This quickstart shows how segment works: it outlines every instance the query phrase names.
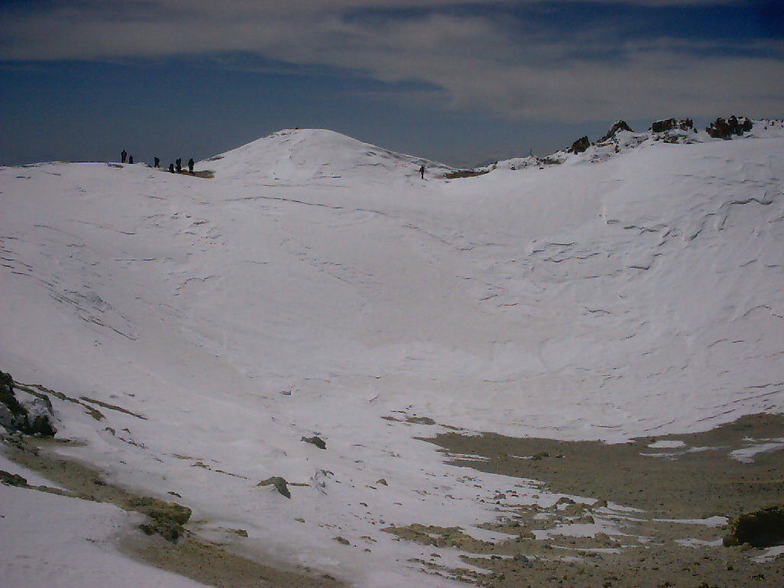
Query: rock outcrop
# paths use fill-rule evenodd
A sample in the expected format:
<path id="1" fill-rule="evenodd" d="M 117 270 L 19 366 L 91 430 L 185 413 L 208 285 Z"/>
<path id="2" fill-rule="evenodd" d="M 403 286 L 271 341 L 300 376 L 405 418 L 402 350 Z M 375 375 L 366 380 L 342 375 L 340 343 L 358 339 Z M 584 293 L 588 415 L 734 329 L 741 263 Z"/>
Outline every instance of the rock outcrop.
<path id="1" fill-rule="evenodd" d="M 587 136 L 585 136 L 576 140 L 569 149 L 569 152 L 577 154 L 585 151 L 589 148 L 591 144 Z"/>
<path id="2" fill-rule="evenodd" d="M 678 129 L 683 130 L 694 130 L 693 119 L 684 119 L 678 120 L 674 118 L 670 118 L 668 119 L 663 119 L 655 121 L 651 124 L 650 131 L 654 133 L 660 133 Z"/>
<path id="3" fill-rule="evenodd" d="M 258 483 L 257 486 L 266 486 L 270 485 L 274 487 L 280 494 L 289 499 L 291 499 L 291 495 L 288 486 L 288 482 L 282 477 L 278 476 L 274 476 L 269 478 Z"/>
<path id="4" fill-rule="evenodd" d="M 730 533 L 722 540 L 725 546 L 741 545 L 747 543 L 755 547 L 766 547 L 784 544 L 784 505 L 770 507 L 738 516 L 732 523 L 730 527 Z"/>
<path id="5" fill-rule="evenodd" d="M 733 135 L 740 136 L 749 131 L 753 128 L 753 124 L 752 120 L 746 117 L 737 117 L 733 115 L 727 119 L 719 117 L 706 128 L 706 132 L 713 138 L 730 139 Z"/>
<path id="6" fill-rule="evenodd" d="M 10 430 L 17 431 L 27 435 L 35 435 L 41 437 L 53 437 L 57 431 L 52 424 L 53 419 L 51 402 L 45 397 L 37 397 L 27 404 L 20 403 L 16 396 L 14 390 L 15 384 L 10 374 L 0 371 L 0 424 Z"/>
<path id="7" fill-rule="evenodd" d="M 604 142 L 614 137 L 618 132 L 623 131 L 634 132 L 631 128 L 624 120 L 619 120 L 614 123 L 607 133 L 601 138 L 599 142 Z"/>

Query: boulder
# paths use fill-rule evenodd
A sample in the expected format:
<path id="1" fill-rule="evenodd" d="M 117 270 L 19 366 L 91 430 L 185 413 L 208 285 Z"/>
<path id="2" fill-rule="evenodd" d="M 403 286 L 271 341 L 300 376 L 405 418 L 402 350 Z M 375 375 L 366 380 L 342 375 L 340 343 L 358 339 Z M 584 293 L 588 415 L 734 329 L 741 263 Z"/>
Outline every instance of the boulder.
<path id="1" fill-rule="evenodd" d="M 147 535 L 156 534 L 171 542 L 176 543 L 179 538 L 185 534 L 183 526 L 190 518 L 192 512 L 189 508 L 173 502 L 167 502 L 151 497 L 133 497 L 126 503 L 125 508 L 142 513 L 148 517 L 148 521 L 138 526 Z"/>
<path id="2" fill-rule="evenodd" d="M 151 497 L 137 497 L 130 499 L 127 503 L 127 508 L 144 514 L 156 521 L 170 521 L 179 525 L 184 525 L 189 520 L 192 513 L 191 509 L 174 502 L 167 502 Z"/>
<path id="3" fill-rule="evenodd" d="M 310 437 L 306 437 L 302 436 L 301 441 L 314 445 L 320 449 L 325 450 L 326 448 L 326 444 L 324 440 L 317 436 Z"/>
<path id="4" fill-rule="evenodd" d="M 651 124 L 650 131 L 654 133 L 663 133 L 668 131 L 680 129 L 686 131 L 695 129 L 692 119 L 684 119 L 678 120 L 674 118 L 670 118 L 668 119 L 663 119 L 655 121 Z"/>
<path id="5" fill-rule="evenodd" d="M 692 119 L 683 119 L 678 121 L 678 127 L 682 130 L 693 130 L 694 128 L 694 124 Z"/>
<path id="6" fill-rule="evenodd" d="M 289 499 L 292 497 L 288 488 L 288 482 L 282 477 L 278 476 L 274 476 L 269 478 L 258 483 L 257 486 L 264 486 L 271 485 L 282 495 Z"/>
<path id="7" fill-rule="evenodd" d="M 731 546 L 749 544 L 755 547 L 767 547 L 784 544 L 784 505 L 770 507 L 740 515 L 731 522 L 729 534 L 722 540 L 725 546 Z"/>
<path id="8" fill-rule="evenodd" d="M 577 154 L 585 151 L 589 148 L 591 144 L 587 136 L 585 136 L 576 140 L 569 149 L 569 152 Z"/>
<path id="9" fill-rule="evenodd" d="M 740 136 L 749 131 L 753 128 L 753 122 L 749 119 L 745 117 L 737 117 L 733 115 L 727 119 L 719 117 L 706 128 L 706 132 L 713 138 L 729 139 L 733 136 Z"/>
<path id="10" fill-rule="evenodd" d="M 673 118 L 668 119 L 663 119 L 655 121 L 651 124 L 650 131 L 655 133 L 659 133 L 668 131 L 677 128 L 677 121 Z"/>
<path id="11" fill-rule="evenodd" d="M 10 430 L 40 437 L 53 437 L 57 431 L 52 424 L 53 418 L 51 402 L 46 397 L 36 398 L 27 406 L 19 402 L 14 391 L 15 384 L 10 374 L 0 371 L 0 424 Z"/>

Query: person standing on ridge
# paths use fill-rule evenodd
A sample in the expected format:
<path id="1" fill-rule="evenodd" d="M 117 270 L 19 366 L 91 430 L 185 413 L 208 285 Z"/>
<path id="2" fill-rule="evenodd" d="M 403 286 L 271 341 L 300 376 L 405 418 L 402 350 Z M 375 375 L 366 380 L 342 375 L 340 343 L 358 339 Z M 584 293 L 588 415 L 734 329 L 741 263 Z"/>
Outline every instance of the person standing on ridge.
<path id="1" fill-rule="evenodd" d="M 127 156 L 127 152 L 123 149 L 121 153 L 121 163 L 125 163 L 126 161 Z"/>
<path id="2" fill-rule="evenodd" d="M 181 162 L 182 162 L 181 158 L 177 158 L 175 161 L 175 164 L 176 172 L 181 174 L 182 168 Z"/>
<path id="3" fill-rule="evenodd" d="M 168 170 L 171 173 L 175 173 L 174 164 L 172 163 L 170 163 Z"/>
<path id="4" fill-rule="evenodd" d="M 154 168 L 159 168 L 160 161 L 158 157 L 154 157 Z"/>
<path id="5" fill-rule="evenodd" d="M 191 174 L 193 174 L 194 161 L 193 158 L 190 158 L 188 162 L 188 167 L 190 175 Z"/>
<path id="6" fill-rule="evenodd" d="M 421 165 L 419 171 L 422 179 L 424 179 L 425 166 L 423 165 Z"/>
<path id="7" fill-rule="evenodd" d="M 129 165 L 135 164 L 134 163 L 133 157 L 131 154 L 128 159 L 128 161 Z"/>

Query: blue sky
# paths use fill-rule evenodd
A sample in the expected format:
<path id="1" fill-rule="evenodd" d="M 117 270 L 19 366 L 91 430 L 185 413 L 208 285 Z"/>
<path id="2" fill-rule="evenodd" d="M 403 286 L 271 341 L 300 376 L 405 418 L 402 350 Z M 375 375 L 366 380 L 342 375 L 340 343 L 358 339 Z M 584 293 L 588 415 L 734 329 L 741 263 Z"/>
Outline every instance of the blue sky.
<path id="1" fill-rule="evenodd" d="M 203 158 L 289 126 L 330 128 L 385 147 L 459 165 L 520 154 L 549 152 L 584 134 L 595 139 L 619 117 L 639 128 L 660 117 L 690 117 L 700 122 L 734 113 L 760 117 L 784 117 L 784 2 L 715 0 L 493 1 L 409 0 L 225 0 L 27 1 L 0 2 L 0 162 L 9 164 L 46 160 L 111 160 L 124 147 L 143 162 L 157 155 L 166 163 L 177 156 Z"/>

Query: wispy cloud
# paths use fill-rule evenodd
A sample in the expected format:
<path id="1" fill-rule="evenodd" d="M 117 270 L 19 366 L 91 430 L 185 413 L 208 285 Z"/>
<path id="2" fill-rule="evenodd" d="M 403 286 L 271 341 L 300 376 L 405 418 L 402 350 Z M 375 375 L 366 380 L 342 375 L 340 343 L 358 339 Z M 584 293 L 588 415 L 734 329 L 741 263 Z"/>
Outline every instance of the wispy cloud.
<path id="1" fill-rule="evenodd" d="M 386 82 L 415 82 L 427 85 L 452 109 L 485 111 L 511 118 L 543 117 L 577 121 L 676 114 L 698 116 L 742 110 L 752 115 L 784 112 L 784 51 L 780 42 L 763 39 L 717 41 L 661 34 L 639 39 L 622 38 L 617 25 L 610 21 L 581 30 L 562 30 L 526 20 L 524 12 L 510 16 L 510 9 L 540 4 L 533 0 L 512 2 L 441 0 L 307 0 L 274 1 L 127 0 L 121 4 L 92 0 L 48 3 L 38 10 L 10 9 L 0 20 L 0 59 L 11 61 L 170 57 L 181 55 L 216 55 L 238 52 L 262 56 L 268 60 L 300 66 L 338 68 Z M 607 0 L 595 4 L 656 7 L 734 4 L 714 0 Z"/>

